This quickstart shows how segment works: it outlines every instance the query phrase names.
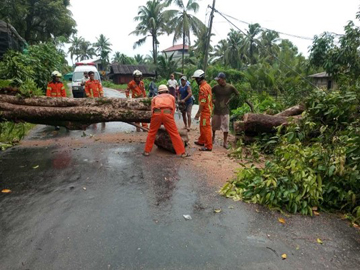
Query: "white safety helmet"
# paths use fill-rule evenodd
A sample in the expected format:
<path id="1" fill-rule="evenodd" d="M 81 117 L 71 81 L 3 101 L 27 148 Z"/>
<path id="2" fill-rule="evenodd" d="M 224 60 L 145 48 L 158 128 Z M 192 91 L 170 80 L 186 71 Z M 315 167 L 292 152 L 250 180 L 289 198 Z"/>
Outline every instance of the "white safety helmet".
<path id="1" fill-rule="evenodd" d="M 138 70 L 136 70 L 133 72 L 133 76 L 135 77 L 139 77 L 142 76 L 142 72 Z"/>
<path id="2" fill-rule="evenodd" d="M 158 89 L 158 93 L 169 92 L 168 87 L 166 85 L 162 84 L 163 85 L 160 85 Z"/>
<path id="3" fill-rule="evenodd" d="M 192 76 L 192 78 L 204 78 L 205 76 L 205 74 L 203 70 L 199 69 L 197 70 L 196 70 Z"/>
<path id="4" fill-rule="evenodd" d="M 57 71 L 53 71 L 51 74 L 52 77 L 62 77 L 62 74 L 61 73 Z"/>

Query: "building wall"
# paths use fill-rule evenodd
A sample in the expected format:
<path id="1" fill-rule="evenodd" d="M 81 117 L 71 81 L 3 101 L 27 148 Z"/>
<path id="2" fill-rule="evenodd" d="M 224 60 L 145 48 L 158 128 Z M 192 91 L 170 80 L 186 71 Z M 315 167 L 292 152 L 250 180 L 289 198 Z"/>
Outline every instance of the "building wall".
<path id="1" fill-rule="evenodd" d="M 132 75 L 114 75 L 113 78 L 113 82 L 116 84 L 127 84 L 133 79 Z"/>
<path id="2" fill-rule="evenodd" d="M 328 89 L 334 90 L 338 87 L 335 81 L 331 78 L 314 78 L 314 84 L 318 87 L 322 89 Z M 329 89 L 329 83 L 331 86 Z"/>

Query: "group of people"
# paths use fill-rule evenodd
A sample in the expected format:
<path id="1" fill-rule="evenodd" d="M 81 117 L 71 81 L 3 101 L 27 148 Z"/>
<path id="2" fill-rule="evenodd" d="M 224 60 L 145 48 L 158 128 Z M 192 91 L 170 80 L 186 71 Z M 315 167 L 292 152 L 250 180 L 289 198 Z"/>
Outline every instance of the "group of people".
<path id="1" fill-rule="evenodd" d="M 199 86 L 199 109 L 194 120 L 200 120 L 200 136 L 194 144 L 201 146 L 200 151 L 212 151 L 216 130 L 223 130 L 224 140 L 223 145 L 226 149 L 229 129 L 229 103 L 234 96 L 238 96 L 239 92 L 230 84 L 226 83 L 226 76 L 221 71 L 215 79 L 219 83 L 212 88 L 205 80 L 205 74 L 203 70 L 196 70 L 192 76 Z M 180 85 L 178 88 L 173 73 L 167 85 L 160 85 L 158 91 L 159 95 L 153 97 L 151 105 L 152 116 L 149 131 L 146 142 L 144 153 L 145 156 L 149 156 L 155 141 L 156 135 L 159 128 L 163 124 L 171 138 L 176 154 L 182 157 L 188 156 L 178 131 L 174 117 L 176 106 L 175 99 L 177 95 L 179 104 L 183 106 L 182 111 L 185 128 L 189 130 L 191 123 L 191 112 L 193 101 L 190 85 L 185 75 L 180 78 Z M 133 83 L 129 82 L 127 96 L 134 87 Z M 145 89 L 143 88 L 142 97 L 146 97 Z M 135 82 L 138 87 L 142 84 Z M 215 105 L 215 109 L 213 112 L 213 105 Z M 141 82 L 141 75 L 139 79 Z"/>
<path id="2" fill-rule="evenodd" d="M 148 156 L 152 149 L 158 129 L 163 124 L 168 132 L 174 147 L 176 154 L 184 157 L 188 156 L 185 151 L 184 144 L 179 134 L 175 121 L 174 116 L 176 109 L 176 100 L 178 101 L 179 107 L 183 117 L 185 128 L 190 131 L 193 100 L 192 90 L 186 76 L 181 76 L 179 85 L 175 79 L 172 73 L 167 85 L 160 85 L 158 91 L 159 95 L 155 95 L 152 99 L 151 105 L 152 117 L 145 147 L 144 155 Z M 216 130 L 222 130 L 224 136 L 223 147 L 228 148 L 227 141 L 229 129 L 229 103 L 234 96 L 238 96 L 239 92 L 230 84 L 226 83 L 226 76 L 221 71 L 215 79 L 219 83 L 212 88 L 205 80 L 205 72 L 199 69 L 195 71 L 192 77 L 199 86 L 199 109 L 194 120 L 200 120 L 200 136 L 194 144 L 201 146 L 200 151 L 212 151 Z M 87 97 L 92 98 L 104 97 L 103 87 L 99 81 L 94 79 L 94 72 L 90 71 L 84 73 L 82 84 L 85 88 L 85 93 Z M 125 92 L 127 98 L 131 97 L 134 98 L 143 98 L 147 96 L 144 83 L 142 80 L 142 73 L 138 70 L 133 71 L 133 80 L 130 81 Z M 53 97 L 66 97 L 66 91 L 64 86 L 60 79 L 62 76 L 60 72 L 54 71 L 52 74 L 52 81 L 48 83 L 46 96 Z M 141 125 L 144 129 L 148 129 L 148 123 L 141 123 Z M 140 123 L 135 123 L 138 126 L 136 131 L 140 131 Z M 154 83 L 153 87 L 157 87 Z"/>
<path id="3" fill-rule="evenodd" d="M 93 71 L 89 71 L 91 72 L 84 72 L 84 76 L 82 79 L 81 86 L 85 87 L 84 88 L 86 97 L 93 98 L 99 97 L 103 97 L 104 95 L 103 89 L 101 84 L 99 80 L 95 80 L 95 75 Z M 62 76 L 61 72 L 55 71 L 51 73 L 52 81 L 49 82 L 47 86 L 46 96 L 51 97 L 67 97 L 67 95 L 66 90 L 64 85 L 60 80 Z"/>

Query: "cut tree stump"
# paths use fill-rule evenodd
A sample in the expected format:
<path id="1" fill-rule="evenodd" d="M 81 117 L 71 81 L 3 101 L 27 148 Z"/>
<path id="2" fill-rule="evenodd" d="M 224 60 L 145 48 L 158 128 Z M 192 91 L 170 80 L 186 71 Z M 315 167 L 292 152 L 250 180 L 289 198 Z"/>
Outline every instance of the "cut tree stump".
<path id="1" fill-rule="evenodd" d="M 155 145 L 160 148 L 164 149 L 173 153 L 175 153 L 175 149 L 174 148 L 169 135 L 165 128 L 162 127 L 158 130 L 155 141 Z M 185 148 L 187 145 L 189 140 L 188 135 L 186 130 L 179 130 L 180 137 L 182 138 Z"/>
<path id="2" fill-rule="evenodd" d="M 63 126 L 71 130 L 76 129 L 84 129 L 91 124 L 102 122 L 120 121 L 123 122 L 150 122 L 151 118 L 151 100 L 147 98 L 132 99 L 118 98 L 75 99 L 73 98 L 52 98 L 44 97 L 24 98 L 16 96 L 4 95 L 0 94 L 0 117 L 3 121 L 26 122 L 37 124 L 42 124 L 58 126 Z"/>

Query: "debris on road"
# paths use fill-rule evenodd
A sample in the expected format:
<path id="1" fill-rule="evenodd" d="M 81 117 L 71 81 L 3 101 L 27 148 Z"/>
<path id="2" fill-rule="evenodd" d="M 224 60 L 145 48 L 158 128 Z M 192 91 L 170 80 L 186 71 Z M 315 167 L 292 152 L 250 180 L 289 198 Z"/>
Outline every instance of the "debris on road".
<path id="1" fill-rule="evenodd" d="M 182 216 L 186 219 L 184 220 L 192 220 L 192 217 L 189 215 L 184 215 Z"/>

